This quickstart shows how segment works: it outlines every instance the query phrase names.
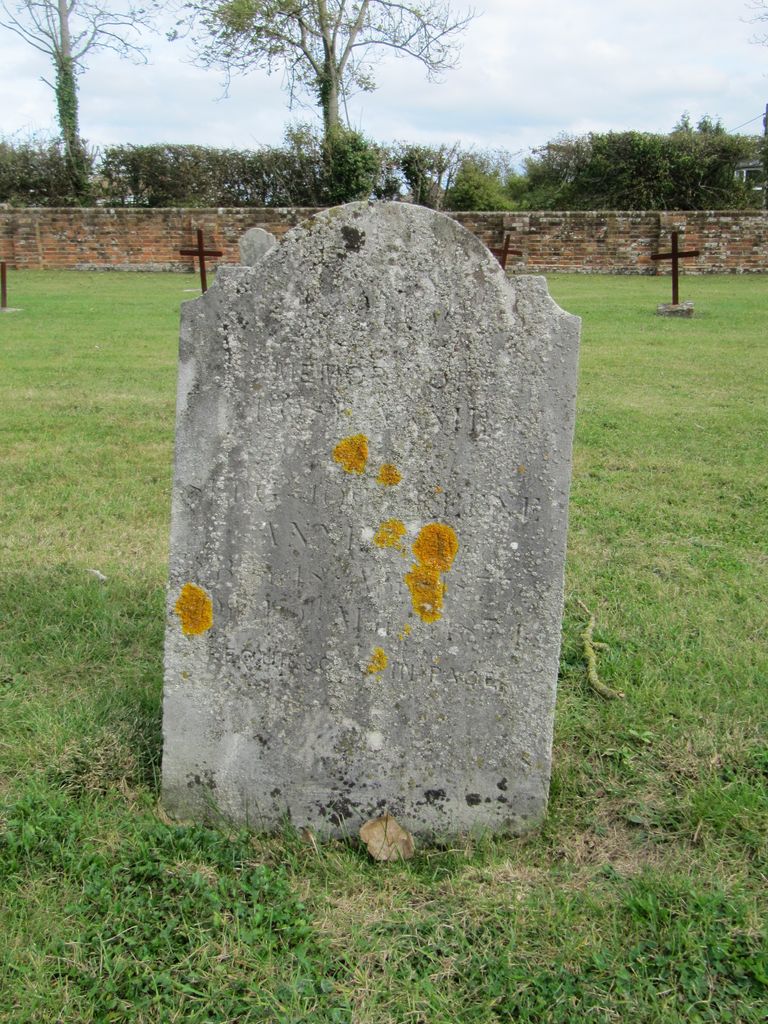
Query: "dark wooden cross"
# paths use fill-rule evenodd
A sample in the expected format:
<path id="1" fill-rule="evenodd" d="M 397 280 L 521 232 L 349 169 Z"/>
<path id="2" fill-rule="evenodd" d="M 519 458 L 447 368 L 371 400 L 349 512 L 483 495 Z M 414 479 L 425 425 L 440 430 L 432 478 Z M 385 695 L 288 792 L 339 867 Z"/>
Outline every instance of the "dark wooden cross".
<path id="1" fill-rule="evenodd" d="M 683 258 L 699 256 L 699 250 L 692 250 L 680 251 L 678 245 L 678 232 L 674 230 L 671 234 L 671 251 L 666 253 L 659 253 L 651 256 L 651 260 L 665 260 L 670 259 L 672 262 L 672 305 L 679 305 L 679 260 Z"/>
<path id="2" fill-rule="evenodd" d="M 510 255 L 522 256 L 523 254 L 521 250 L 510 248 L 511 236 L 511 232 L 506 232 L 504 238 L 503 243 L 501 247 L 489 247 L 491 252 L 497 259 L 503 269 L 506 269 L 507 260 Z"/>
<path id="3" fill-rule="evenodd" d="M 0 261 L 0 309 L 7 309 L 7 269 L 5 261 Z"/>
<path id="4" fill-rule="evenodd" d="M 219 250 L 206 250 L 204 246 L 203 235 L 202 229 L 198 228 L 196 233 L 197 241 L 196 247 L 180 249 L 179 251 L 180 255 L 197 257 L 199 261 L 200 274 L 202 291 L 204 293 L 207 289 L 206 261 L 206 257 L 221 257 L 224 253 Z"/>

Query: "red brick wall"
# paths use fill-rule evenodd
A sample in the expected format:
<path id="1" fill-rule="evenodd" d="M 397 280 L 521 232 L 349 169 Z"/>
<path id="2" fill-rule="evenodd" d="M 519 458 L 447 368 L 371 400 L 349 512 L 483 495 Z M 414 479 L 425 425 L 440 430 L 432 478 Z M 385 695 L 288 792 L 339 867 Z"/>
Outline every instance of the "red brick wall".
<path id="1" fill-rule="evenodd" d="M 684 262 L 688 273 L 730 272 L 739 273 L 768 271 L 768 213 L 759 211 L 627 212 L 526 212 L 510 213 L 461 213 L 449 214 L 488 244 L 499 245 L 506 230 L 513 232 L 513 248 L 523 249 L 523 258 L 511 258 L 510 267 L 518 271 L 647 274 L 657 272 L 650 254 L 669 247 L 669 231 L 680 230 L 686 248 L 700 248 L 701 256 Z M 32 208 L 26 209 L 0 209 L 0 258 L 19 269 L 191 270 L 192 258 L 178 256 L 178 248 L 191 244 L 197 227 L 203 228 L 207 246 L 223 249 L 223 262 L 238 262 L 237 240 L 248 227 L 259 226 L 279 236 L 316 211 L 309 209 L 113 209 Z"/>

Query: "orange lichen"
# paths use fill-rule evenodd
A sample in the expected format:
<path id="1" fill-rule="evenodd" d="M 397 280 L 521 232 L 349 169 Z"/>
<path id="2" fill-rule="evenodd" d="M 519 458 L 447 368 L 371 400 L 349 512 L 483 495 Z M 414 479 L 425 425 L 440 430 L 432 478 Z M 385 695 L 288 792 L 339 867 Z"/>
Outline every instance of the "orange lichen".
<path id="1" fill-rule="evenodd" d="M 433 623 L 442 617 L 443 599 L 446 589 L 441 577 L 442 573 L 449 571 L 458 551 L 458 541 L 455 531 L 448 525 L 437 523 L 431 523 L 423 527 L 413 545 L 412 549 L 417 561 L 404 578 L 411 594 L 413 609 L 425 623 Z"/>
<path id="2" fill-rule="evenodd" d="M 376 647 L 373 651 L 370 661 L 366 669 L 366 674 L 378 674 L 386 669 L 388 662 L 388 658 L 384 650 L 380 647 Z"/>
<path id="3" fill-rule="evenodd" d="M 362 474 L 365 470 L 368 458 L 368 438 L 361 433 L 344 438 L 334 447 L 332 455 L 334 460 L 341 465 L 345 472 L 350 473 Z"/>
<path id="4" fill-rule="evenodd" d="M 180 618 L 183 633 L 188 636 L 202 635 L 213 626 L 213 611 L 211 598 L 204 590 L 192 583 L 187 583 L 183 586 L 173 610 Z"/>
<path id="5" fill-rule="evenodd" d="M 377 483 L 386 486 L 396 486 L 401 482 L 402 476 L 395 465 L 391 464 L 383 464 L 380 469 L 377 478 Z"/>
<path id="6" fill-rule="evenodd" d="M 406 533 L 406 527 L 402 521 L 395 519 L 391 519 L 382 523 L 379 527 L 373 539 L 375 544 L 380 547 L 391 547 L 399 550 L 402 546 L 402 539 Z"/>
<path id="7" fill-rule="evenodd" d="M 445 572 L 450 569 L 458 550 L 458 541 L 455 531 L 449 526 L 439 523 L 430 523 L 423 527 L 413 545 L 413 552 L 419 564 L 440 572 Z"/>
<path id="8" fill-rule="evenodd" d="M 422 565 L 412 565 L 411 570 L 404 577 L 406 583 L 410 590 L 413 609 L 424 622 L 431 623 L 436 621 L 442 617 L 444 585 L 441 580 L 439 571 Z"/>

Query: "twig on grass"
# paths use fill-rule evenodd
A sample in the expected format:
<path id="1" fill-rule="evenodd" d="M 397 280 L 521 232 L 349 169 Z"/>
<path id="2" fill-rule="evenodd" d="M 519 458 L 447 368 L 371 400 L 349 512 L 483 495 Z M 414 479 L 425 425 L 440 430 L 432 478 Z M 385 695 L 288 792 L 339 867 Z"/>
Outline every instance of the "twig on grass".
<path id="1" fill-rule="evenodd" d="M 597 668 L 597 650 L 605 650 L 609 649 L 607 644 L 599 642 L 593 640 L 593 633 L 596 623 L 595 615 L 587 608 L 581 600 L 577 598 L 577 602 L 582 610 L 588 617 L 588 623 L 581 634 L 584 656 L 586 662 L 589 682 L 593 690 L 606 700 L 620 699 L 625 697 L 624 692 L 616 690 L 608 686 L 600 680 Z"/>

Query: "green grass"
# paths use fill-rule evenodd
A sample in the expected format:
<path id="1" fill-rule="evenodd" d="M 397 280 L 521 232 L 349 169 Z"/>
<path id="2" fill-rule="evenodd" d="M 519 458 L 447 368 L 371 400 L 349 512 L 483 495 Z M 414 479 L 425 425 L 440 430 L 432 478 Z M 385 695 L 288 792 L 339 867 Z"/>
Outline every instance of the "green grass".
<path id="1" fill-rule="evenodd" d="M 763 1022 L 768 1008 L 766 921 L 768 802 L 766 580 L 768 565 L 768 351 L 765 324 L 768 277 L 684 277 L 682 294 L 697 304 L 693 321 L 658 319 L 654 306 L 668 299 L 668 278 L 551 277 L 556 301 L 584 318 L 554 775 L 549 817 L 537 834 L 520 839 L 464 839 L 447 848 L 422 849 L 410 863 L 376 867 L 353 842 L 316 845 L 292 834 L 270 837 L 172 825 L 157 806 L 163 618 L 179 302 L 194 279 L 178 275 L 11 273 L 10 301 L 24 311 L 0 316 L 0 721 L 0 1021 L 33 1022 L 456 1024 L 503 1022 Z M 586 623 L 579 601 L 596 613 L 602 679 L 626 698 L 605 702 L 587 685 L 580 634 Z"/>

